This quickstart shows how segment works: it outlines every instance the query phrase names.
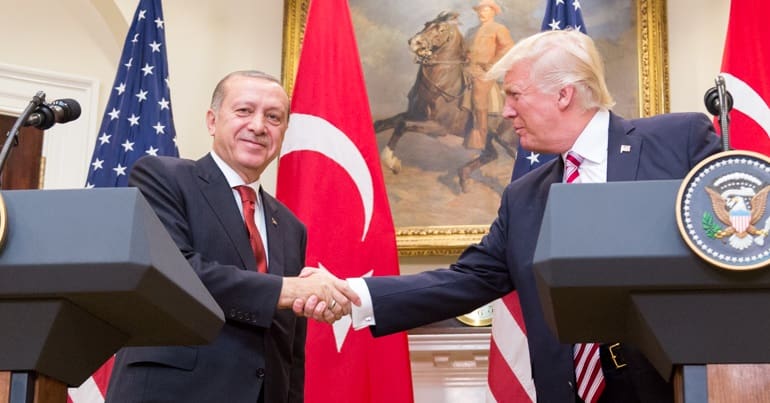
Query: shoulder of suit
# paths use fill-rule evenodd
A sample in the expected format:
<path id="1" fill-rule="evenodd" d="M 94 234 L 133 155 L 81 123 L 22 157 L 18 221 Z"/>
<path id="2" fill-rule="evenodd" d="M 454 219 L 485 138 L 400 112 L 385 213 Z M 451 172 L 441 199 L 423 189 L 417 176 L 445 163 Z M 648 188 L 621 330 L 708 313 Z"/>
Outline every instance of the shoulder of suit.
<path id="1" fill-rule="evenodd" d="M 655 126 L 677 124 L 682 124 L 699 119 L 709 119 L 703 113 L 693 112 L 678 112 L 676 113 L 668 113 L 647 117 L 632 119 L 629 121 L 635 126 Z"/>

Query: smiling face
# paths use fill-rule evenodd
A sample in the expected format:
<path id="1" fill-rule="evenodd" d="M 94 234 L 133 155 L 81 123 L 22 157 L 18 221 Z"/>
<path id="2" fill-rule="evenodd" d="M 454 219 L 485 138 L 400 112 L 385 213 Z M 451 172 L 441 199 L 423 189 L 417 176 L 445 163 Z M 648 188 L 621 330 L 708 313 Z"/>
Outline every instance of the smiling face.
<path id="1" fill-rule="evenodd" d="M 289 109 L 288 97 L 280 84 L 261 78 L 233 75 L 224 82 L 222 102 L 208 111 L 206 117 L 209 133 L 214 137 L 213 150 L 234 170 L 248 183 L 256 181 L 269 163 L 278 155 L 288 123 Z"/>

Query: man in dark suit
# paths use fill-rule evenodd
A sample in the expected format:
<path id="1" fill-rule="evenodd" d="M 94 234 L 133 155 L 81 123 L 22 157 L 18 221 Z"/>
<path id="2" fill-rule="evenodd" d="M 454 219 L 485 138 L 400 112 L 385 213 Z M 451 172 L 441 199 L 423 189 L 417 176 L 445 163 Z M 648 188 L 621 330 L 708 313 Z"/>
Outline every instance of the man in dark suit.
<path id="1" fill-rule="evenodd" d="M 276 78 L 257 71 L 241 71 L 229 74 L 216 86 L 206 118 L 209 133 L 213 138 L 213 151 L 197 161 L 164 157 L 145 157 L 135 163 L 128 182 L 141 190 L 192 267 L 225 313 L 226 321 L 220 333 L 211 344 L 199 346 L 127 347 L 118 352 L 107 395 L 107 402 L 303 402 L 306 319 L 297 317 L 288 308 L 294 300 L 312 293 L 331 303 L 326 315 L 337 318 L 351 310 L 344 292 L 350 292 L 345 282 L 328 276 L 314 280 L 297 277 L 305 262 L 306 228 L 286 207 L 261 189 L 259 179 L 265 168 L 278 154 L 289 119 L 289 98 Z M 241 190 L 256 196 L 249 204 L 241 199 Z"/>
<path id="2" fill-rule="evenodd" d="M 369 326 L 374 335 L 380 336 L 460 315 L 518 289 L 526 325 L 533 377 L 538 401 L 560 403 L 586 400 L 608 402 L 673 402 L 673 388 L 633 346 L 623 345 L 612 352 L 623 357 L 625 366 L 616 368 L 605 345 L 599 349 L 605 386 L 591 396 L 579 393 L 573 360 L 573 346 L 560 343 L 546 324 L 536 288 L 532 262 L 546 202 L 551 184 L 562 182 L 600 182 L 683 178 L 700 160 L 720 150 L 718 139 L 708 118 L 701 114 L 672 114 L 640 119 L 626 120 L 609 112 L 613 102 L 605 83 L 602 61 L 591 38 L 576 31 L 547 31 L 519 41 L 492 69 L 490 75 L 505 74 L 503 84 L 506 96 L 503 115 L 512 121 L 523 147 L 536 152 L 558 154 L 562 156 L 513 182 L 504 190 L 497 218 L 479 244 L 471 245 L 449 269 L 441 269 L 408 276 L 348 280 L 364 302 L 361 308 L 353 307 L 353 322 L 357 328 Z M 307 302 L 295 300 L 294 311 L 315 318 L 321 313 L 312 297 Z M 565 162 L 570 154 L 579 156 L 581 163 L 565 172 Z M 307 268 L 302 275 L 314 275 L 320 270 Z"/>

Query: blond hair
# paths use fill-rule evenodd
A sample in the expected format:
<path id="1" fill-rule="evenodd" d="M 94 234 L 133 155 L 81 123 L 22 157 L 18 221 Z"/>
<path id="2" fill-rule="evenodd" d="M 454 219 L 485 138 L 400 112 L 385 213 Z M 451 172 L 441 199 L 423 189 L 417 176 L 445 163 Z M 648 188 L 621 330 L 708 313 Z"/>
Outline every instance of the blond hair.
<path id="1" fill-rule="evenodd" d="M 544 31 L 521 40 L 504 55 L 489 71 L 487 77 L 497 80 L 516 64 L 524 62 L 531 63 L 530 78 L 540 90 L 547 92 L 557 91 L 567 85 L 573 85 L 576 89 L 576 93 L 579 104 L 585 109 L 598 108 L 610 109 L 615 103 L 607 88 L 603 61 L 592 39 L 575 29 Z"/>

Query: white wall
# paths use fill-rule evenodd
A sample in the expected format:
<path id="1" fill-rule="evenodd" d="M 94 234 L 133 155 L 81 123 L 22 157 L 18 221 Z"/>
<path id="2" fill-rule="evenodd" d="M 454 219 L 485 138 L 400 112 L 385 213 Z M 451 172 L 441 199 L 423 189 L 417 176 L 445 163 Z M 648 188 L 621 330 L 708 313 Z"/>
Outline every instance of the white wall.
<path id="1" fill-rule="evenodd" d="M 205 128 L 204 117 L 214 85 L 225 73 L 235 70 L 256 68 L 280 77 L 283 9 L 283 2 L 279 0 L 164 0 L 163 5 L 172 94 L 172 105 L 181 156 L 197 159 L 208 151 L 211 141 Z M 94 80 L 100 87 L 97 110 L 97 130 L 112 86 L 127 29 L 139 1 L 133 0 L 74 0 L 58 1 L 0 0 L 0 63 Z M 84 184 L 85 174 L 74 170 L 71 187 L 79 187 Z M 264 179 L 269 189 L 274 189 L 275 171 L 273 167 L 267 171 Z M 74 166 L 88 166 L 91 144 L 85 158 L 69 161 Z M 50 90 L 47 95 L 49 100 L 64 97 Z"/>
<path id="2" fill-rule="evenodd" d="M 729 12 L 730 2 L 725 0 L 668 0 L 669 64 L 670 68 L 671 112 L 696 111 L 707 113 L 703 101 L 703 96 L 707 89 L 714 86 L 714 80 L 720 69 Z"/>

